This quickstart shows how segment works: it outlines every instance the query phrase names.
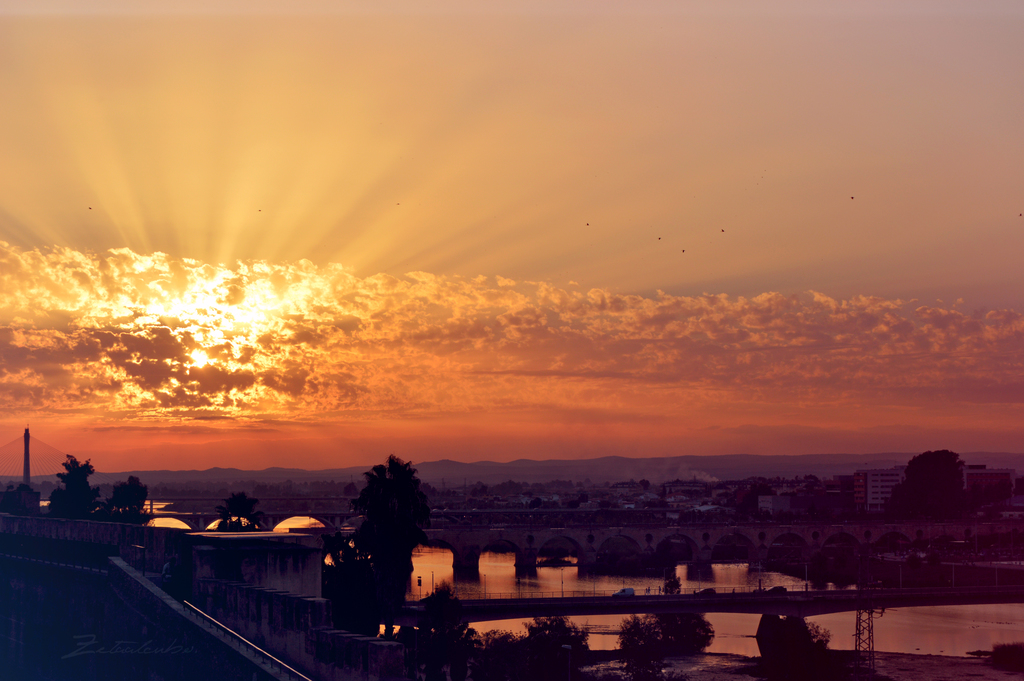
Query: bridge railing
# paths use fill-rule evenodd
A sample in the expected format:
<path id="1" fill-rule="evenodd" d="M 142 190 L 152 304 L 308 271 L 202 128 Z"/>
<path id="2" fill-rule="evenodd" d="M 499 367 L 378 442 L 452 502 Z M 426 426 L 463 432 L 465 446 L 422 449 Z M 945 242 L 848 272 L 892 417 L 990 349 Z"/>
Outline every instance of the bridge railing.
<path id="1" fill-rule="evenodd" d="M 854 586 L 844 588 L 837 588 L 820 590 L 793 588 L 786 591 L 774 591 L 749 587 L 731 587 L 712 590 L 708 589 L 688 589 L 678 594 L 636 593 L 632 596 L 620 596 L 625 600 L 708 598 L 721 599 L 756 597 L 760 599 L 799 600 L 810 598 L 830 598 L 847 599 L 859 597 L 862 593 Z M 867 590 L 872 596 L 878 597 L 899 595 L 908 597 L 945 596 L 952 594 L 968 596 L 977 595 L 1019 594 L 1024 591 L 1024 586 L 975 586 L 963 587 L 872 588 Z M 522 592 L 488 592 L 477 598 L 462 598 L 462 604 L 479 604 L 490 601 L 501 600 L 566 599 L 589 599 L 614 597 L 617 592 L 612 590 L 568 591 Z M 417 604 L 410 601 L 409 605 Z"/>
<path id="2" fill-rule="evenodd" d="M 573 598 L 605 598 L 609 597 L 640 598 L 723 596 L 735 595 L 744 597 L 755 595 L 768 597 L 777 596 L 786 597 L 790 594 L 821 593 L 841 591 L 856 592 L 855 587 L 820 590 L 807 590 L 795 587 L 786 591 L 776 592 L 755 587 L 734 587 L 716 588 L 711 587 L 703 589 L 685 589 L 678 594 L 668 594 L 636 589 L 632 596 L 615 596 L 620 590 L 604 589 L 578 590 L 535 591 L 523 592 L 518 591 L 506 592 L 484 592 L 475 598 L 461 598 L 463 603 L 490 600 L 550 599 Z"/>

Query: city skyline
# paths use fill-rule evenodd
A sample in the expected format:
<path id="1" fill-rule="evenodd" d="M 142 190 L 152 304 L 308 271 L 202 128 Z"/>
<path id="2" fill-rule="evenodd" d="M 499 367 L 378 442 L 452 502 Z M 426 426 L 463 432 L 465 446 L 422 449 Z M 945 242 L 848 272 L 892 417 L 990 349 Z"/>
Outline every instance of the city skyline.
<path id="1" fill-rule="evenodd" d="M 13 105 L 0 110 L 0 424 L 15 437 L 27 423 L 47 442 L 107 469 L 362 465 L 392 451 L 408 460 L 852 452 L 1021 451 L 1024 349 L 1024 276 L 1017 262 L 1024 247 L 1020 9 L 1015 3 L 891 2 L 834 7 L 812 2 L 679 4 L 463 3 L 308 4 L 285 13 L 272 5 L 111 3 L 13 3 L 0 10 L 0 82 Z"/>

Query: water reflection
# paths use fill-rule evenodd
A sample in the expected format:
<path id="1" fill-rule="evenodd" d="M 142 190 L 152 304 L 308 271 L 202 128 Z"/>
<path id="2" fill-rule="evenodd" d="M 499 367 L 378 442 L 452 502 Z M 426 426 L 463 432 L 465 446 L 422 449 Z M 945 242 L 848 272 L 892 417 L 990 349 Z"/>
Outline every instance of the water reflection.
<path id="1" fill-rule="evenodd" d="M 451 583 L 460 598 L 555 595 L 560 596 L 609 594 L 624 587 L 631 587 L 639 594 L 658 593 L 665 575 L 635 576 L 615 576 L 580 573 L 575 565 L 546 567 L 541 565 L 534 571 L 516 573 L 514 554 L 485 552 L 480 557 L 478 572 L 456 574 L 452 566 L 452 553 L 445 549 L 420 547 L 413 555 L 414 569 L 408 592 L 409 599 L 423 598 L 444 581 Z M 698 567 L 682 564 L 674 569 L 684 591 L 712 587 L 718 589 L 746 589 L 781 585 L 790 588 L 804 588 L 804 581 L 781 574 L 761 571 L 746 564 L 712 564 Z M 710 651 L 757 655 L 756 644 L 752 637 L 757 628 L 758 616 L 713 614 L 707 617 L 716 628 L 716 637 Z M 616 648 L 618 631 L 622 617 L 616 614 L 571 618 L 589 631 L 591 649 L 608 650 Z M 522 619 L 481 622 L 472 625 L 479 631 L 504 629 L 522 633 L 526 631 Z"/>
<path id="2" fill-rule="evenodd" d="M 434 587 L 444 581 L 451 582 L 462 598 L 502 597 L 526 595 L 597 595 L 613 592 L 624 587 L 631 587 L 641 594 L 658 594 L 664 580 L 664 574 L 625 577 L 579 572 L 575 565 L 539 566 L 533 571 L 516 573 L 514 554 L 485 552 L 481 555 L 478 571 L 456 574 L 452 566 L 452 553 L 446 549 L 419 547 L 413 555 L 414 571 L 408 594 L 416 598 L 429 595 Z M 709 587 L 734 589 L 768 588 L 779 585 L 804 588 L 804 581 L 781 574 L 761 571 L 758 567 L 745 564 L 708 564 L 698 567 L 681 563 L 674 570 L 684 590 L 695 590 Z"/>
<path id="3" fill-rule="evenodd" d="M 609 593 L 624 587 L 633 587 L 637 594 L 657 593 L 664 576 L 625 577 L 579 573 L 575 565 L 537 568 L 534 572 L 516 574 L 513 554 L 483 553 L 477 573 L 456 575 L 452 567 L 452 553 L 443 549 L 419 549 L 413 557 L 414 569 L 408 598 L 415 599 L 428 595 L 433 587 L 444 581 L 452 583 L 458 595 L 463 598 L 505 595 L 575 595 Z M 993 644 L 1024 640 L 1024 604 L 983 606 L 954 606 L 890 609 L 874 621 L 875 645 L 877 651 L 943 655 L 963 655 L 969 650 L 990 649 Z M 684 590 L 713 587 L 717 590 L 784 587 L 801 590 L 807 586 L 804 580 L 772 572 L 760 571 L 757 565 L 733 564 L 677 565 L 675 572 Z M 708 652 L 755 656 L 759 654 L 754 636 L 761 615 L 712 613 L 706 616 L 715 629 L 715 638 Z M 619 626 L 623 618 L 617 614 L 571 618 L 590 633 L 590 647 L 596 650 L 616 649 Z M 848 612 L 810 618 L 832 632 L 832 649 L 852 649 L 856 613 Z M 503 629 L 521 633 L 525 632 L 522 618 L 474 623 L 473 627 L 480 631 Z"/>

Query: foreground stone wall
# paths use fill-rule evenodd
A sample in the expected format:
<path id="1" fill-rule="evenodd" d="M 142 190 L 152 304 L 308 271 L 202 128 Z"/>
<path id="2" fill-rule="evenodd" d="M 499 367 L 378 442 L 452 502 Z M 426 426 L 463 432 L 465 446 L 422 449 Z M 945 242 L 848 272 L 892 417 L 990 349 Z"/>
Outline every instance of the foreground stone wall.
<path id="1" fill-rule="evenodd" d="M 29 517 L 0 514 L 0 534 L 14 535 L 59 540 L 81 544 L 86 543 L 116 547 L 112 553 L 128 558 L 139 568 L 144 561 L 146 570 L 159 572 L 169 557 L 179 555 L 183 546 L 184 531 L 177 529 L 83 520 L 69 520 L 35 516 Z M 144 550 L 131 548 L 143 546 Z"/>
<path id="2" fill-rule="evenodd" d="M 266 533 L 255 534 L 249 533 L 226 534 L 203 533 L 188 536 L 186 541 L 191 545 L 192 576 L 194 581 L 209 579 L 244 582 L 248 584 L 313 597 L 321 596 L 322 582 L 323 552 L 319 546 L 313 547 L 308 544 L 318 541 L 313 537 L 303 537 Z"/>
<path id="3" fill-rule="evenodd" d="M 195 678 L 195 670 L 204 670 L 203 678 L 282 681 L 286 678 L 252 656 L 231 648 L 185 616 L 183 608 L 117 557 L 107 560 L 107 571 L 61 565 L 35 559 L 0 555 L 0 679 L 46 679 L 50 681 L 107 681 L 111 679 L 169 680 Z"/>
<path id="4" fill-rule="evenodd" d="M 326 599 L 304 597 L 289 593 L 242 583 L 219 580 L 200 580 L 195 587 L 196 605 L 213 617 L 257 645 L 287 660 L 309 676 L 326 681 L 386 681 L 405 678 L 404 647 L 399 643 L 350 633 L 332 628 L 330 604 Z"/>

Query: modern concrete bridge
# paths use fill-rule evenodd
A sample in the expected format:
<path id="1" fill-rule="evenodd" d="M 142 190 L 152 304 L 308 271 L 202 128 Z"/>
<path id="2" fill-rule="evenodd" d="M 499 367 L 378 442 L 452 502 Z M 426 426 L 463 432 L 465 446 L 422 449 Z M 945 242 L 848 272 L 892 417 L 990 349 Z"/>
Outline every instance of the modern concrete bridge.
<path id="1" fill-rule="evenodd" d="M 960 605 L 1024 603 L 1024 586 L 1005 587 L 928 588 L 910 589 L 831 590 L 793 591 L 777 593 L 740 590 L 711 594 L 703 593 L 638 596 L 583 595 L 519 598 L 512 594 L 484 599 L 462 600 L 462 620 L 468 622 L 554 616 L 579 616 L 612 614 L 739 613 L 804 617 L 857 610 L 864 607 L 866 596 L 874 609 Z M 414 625 L 423 614 L 423 607 L 420 603 L 406 604 L 400 615 L 399 623 Z"/>

